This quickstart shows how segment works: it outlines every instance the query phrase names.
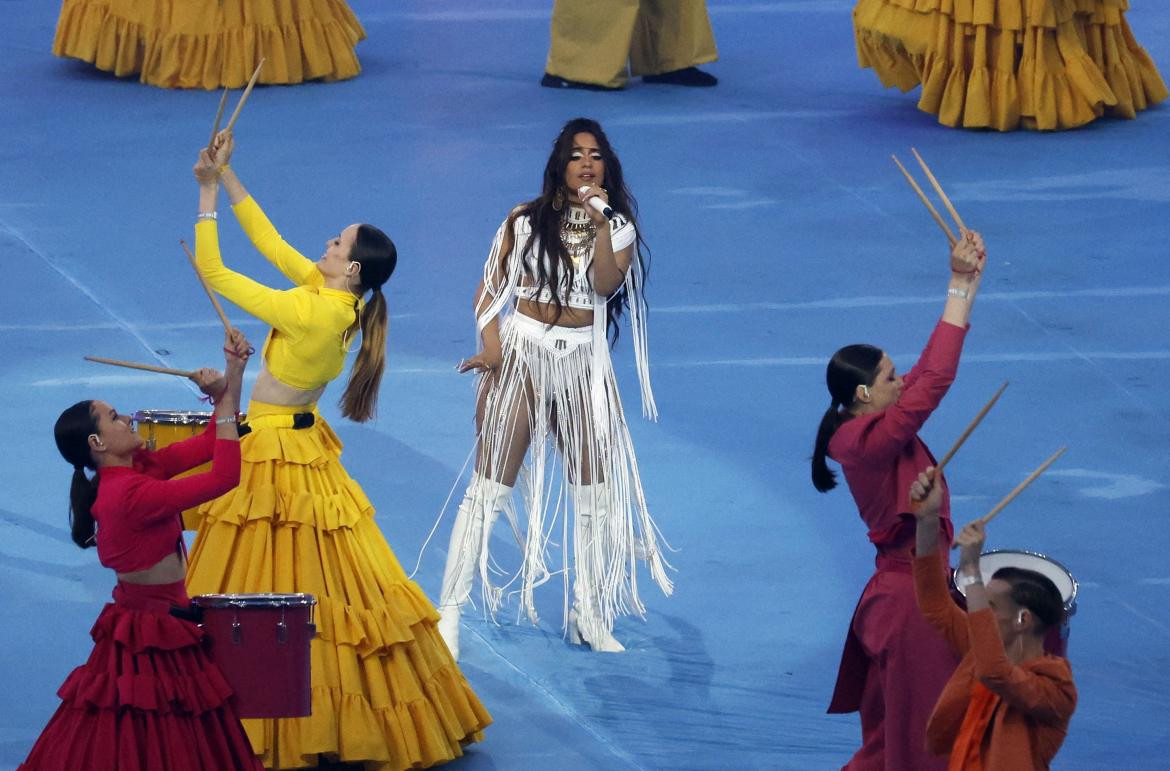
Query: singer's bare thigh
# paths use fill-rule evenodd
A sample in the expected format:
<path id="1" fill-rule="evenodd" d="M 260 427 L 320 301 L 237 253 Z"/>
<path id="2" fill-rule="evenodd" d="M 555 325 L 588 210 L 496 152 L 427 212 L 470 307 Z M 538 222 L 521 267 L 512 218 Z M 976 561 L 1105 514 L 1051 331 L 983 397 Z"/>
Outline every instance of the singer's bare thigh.
<path id="1" fill-rule="evenodd" d="M 525 374 L 523 383 L 514 385 L 507 394 L 494 392 L 502 387 L 503 380 L 498 373 L 491 373 L 481 389 L 477 404 L 476 419 L 478 441 L 476 470 L 480 475 L 509 486 L 514 485 L 531 440 L 531 414 L 534 399 L 531 379 Z M 519 366 L 519 362 L 513 362 L 512 366 Z"/>
<path id="2" fill-rule="evenodd" d="M 555 407 L 549 420 L 570 481 L 575 484 L 586 485 L 604 482 L 604 475 L 595 462 L 597 443 L 592 419 L 590 393 L 574 384 L 571 396 L 561 402 L 569 408 L 562 412 Z"/>

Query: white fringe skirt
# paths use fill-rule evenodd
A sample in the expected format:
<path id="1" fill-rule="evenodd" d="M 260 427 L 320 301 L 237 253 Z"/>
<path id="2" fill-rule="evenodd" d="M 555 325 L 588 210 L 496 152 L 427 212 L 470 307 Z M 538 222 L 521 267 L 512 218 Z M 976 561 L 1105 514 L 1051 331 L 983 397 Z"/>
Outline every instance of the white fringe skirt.
<path id="1" fill-rule="evenodd" d="M 644 606 L 639 596 L 636 561 L 646 560 L 653 580 L 667 596 L 673 588 L 659 543 L 666 545 L 648 510 L 604 335 L 598 345 L 594 329 L 551 326 L 516 312 L 502 322 L 502 367 L 481 379 L 479 387 L 488 389 L 481 423 L 477 469 L 481 476 L 498 481 L 505 475 L 504 462 L 527 432 L 531 442 L 515 488 L 527 526 L 523 534 L 517 529 L 523 552 L 520 570 L 503 585 L 493 586 L 488 555 L 481 556 L 480 570 L 486 608 L 494 616 L 507 594 L 520 594 L 519 614 L 537 622 L 533 590 L 552 576 L 548 568 L 558 529 L 560 534 L 565 623 L 568 618 L 571 572 L 576 571 L 574 591 L 578 602 L 587 601 L 591 618 L 608 630 L 619 615 L 644 615 Z M 584 516 L 591 526 L 583 537 L 580 525 Z M 570 535 L 570 514 L 579 520 Z M 570 565 L 570 542 L 575 564 Z"/>

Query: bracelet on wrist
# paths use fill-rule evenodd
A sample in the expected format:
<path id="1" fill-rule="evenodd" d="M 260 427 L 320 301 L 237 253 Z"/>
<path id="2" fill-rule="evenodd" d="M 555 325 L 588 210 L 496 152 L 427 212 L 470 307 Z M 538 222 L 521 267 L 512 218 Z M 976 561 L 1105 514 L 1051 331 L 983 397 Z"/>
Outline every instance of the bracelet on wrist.
<path id="1" fill-rule="evenodd" d="M 971 585 L 978 584 L 982 585 L 983 582 L 981 573 L 977 571 L 973 573 L 960 571 L 955 580 L 956 586 L 960 590 L 965 589 Z"/>
<path id="2" fill-rule="evenodd" d="M 226 163 L 217 167 L 217 174 L 221 175 L 225 172 L 231 170 L 231 168 L 229 164 Z"/>
<path id="3" fill-rule="evenodd" d="M 210 212 L 199 212 L 197 215 L 197 221 L 210 220 L 217 220 L 217 211 L 212 211 Z"/>
<path id="4" fill-rule="evenodd" d="M 215 425 L 233 424 L 237 423 L 237 416 L 235 414 L 215 419 Z"/>
<path id="5" fill-rule="evenodd" d="M 950 287 L 946 290 L 949 297 L 954 297 L 966 300 L 969 298 L 969 290 L 964 288 Z"/>

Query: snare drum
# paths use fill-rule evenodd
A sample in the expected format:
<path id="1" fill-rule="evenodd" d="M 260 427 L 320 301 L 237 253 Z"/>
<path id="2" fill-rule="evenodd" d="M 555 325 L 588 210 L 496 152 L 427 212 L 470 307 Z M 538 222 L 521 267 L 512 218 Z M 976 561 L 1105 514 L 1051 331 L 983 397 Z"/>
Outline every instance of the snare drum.
<path id="1" fill-rule="evenodd" d="M 1076 613 L 1077 605 L 1078 584 L 1072 574 L 1060 563 L 1044 555 L 1035 552 L 1011 550 L 991 550 L 982 554 L 980 560 L 980 568 L 985 584 L 991 580 L 995 572 L 1001 568 L 1010 567 L 1025 569 L 1044 575 L 1052 581 L 1060 593 L 1064 604 L 1064 618 L 1059 628 L 1050 629 L 1046 636 L 1044 646 L 1046 652 L 1063 657 L 1067 655 L 1067 649 L 1071 617 Z M 958 578 L 956 568 L 954 578 Z"/>
<path id="2" fill-rule="evenodd" d="M 211 655 L 235 692 L 237 712 L 241 718 L 279 718 L 308 716 L 311 711 L 310 641 L 315 635 L 313 616 L 316 600 L 311 594 L 210 594 L 193 597 L 192 603 L 203 611 L 202 626 L 209 641 Z"/>

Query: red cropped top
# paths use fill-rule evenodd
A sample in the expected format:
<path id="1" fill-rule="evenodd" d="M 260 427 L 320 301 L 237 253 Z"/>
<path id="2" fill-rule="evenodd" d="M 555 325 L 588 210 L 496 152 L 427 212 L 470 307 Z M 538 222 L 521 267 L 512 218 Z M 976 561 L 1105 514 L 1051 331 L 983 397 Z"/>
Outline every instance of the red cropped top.
<path id="1" fill-rule="evenodd" d="M 212 422 L 204 433 L 156 451 L 140 450 L 135 453 L 132 467 L 113 466 L 100 469 L 97 497 L 91 509 L 97 525 L 96 544 L 101 565 L 122 573 L 148 569 L 181 547 L 182 526 L 180 516 L 182 511 L 226 493 L 238 484 L 240 475 L 240 453 L 238 441 L 216 439 Z M 213 464 L 210 471 L 174 480 L 170 478 L 210 460 Z"/>

